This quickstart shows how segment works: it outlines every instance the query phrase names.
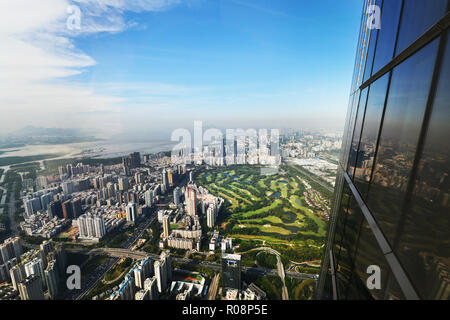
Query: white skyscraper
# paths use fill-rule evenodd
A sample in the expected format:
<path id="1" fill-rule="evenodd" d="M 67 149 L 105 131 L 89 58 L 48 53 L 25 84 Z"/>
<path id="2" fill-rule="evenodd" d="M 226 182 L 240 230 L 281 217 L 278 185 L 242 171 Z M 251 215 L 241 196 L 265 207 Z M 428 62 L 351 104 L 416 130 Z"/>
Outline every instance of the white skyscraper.
<path id="1" fill-rule="evenodd" d="M 172 270 L 170 253 L 169 253 L 165 251 L 160 256 L 160 260 L 154 262 L 154 272 L 157 282 L 158 291 L 161 293 L 165 291 L 170 283 L 172 278 Z"/>
<path id="2" fill-rule="evenodd" d="M 119 188 L 120 191 L 124 191 L 128 190 L 129 187 L 128 182 L 128 178 L 124 177 L 120 177 L 118 180 L 118 184 Z"/>
<path id="3" fill-rule="evenodd" d="M 161 293 L 165 291 L 167 282 L 167 276 L 166 272 L 165 261 L 163 260 L 159 260 L 154 262 L 154 270 L 157 283 L 158 292 Z"/>
<path id="4" fill-rule="evenodd" d="M 95 234 L 97 238 L 101 238 L 106 234 L 106 230 L 103 216 L 99 215 L 93 217 Z"/>
<path id="5" fill-rule="evenodd" d="M 210 205 L 207 210 L 207 224 L 208 228 L 214 228 L 215 224 L 216 216 L 215 212 L 216 212 L 213 205 Z"/>
<path id="6" fill-rule="evenodd" d="M 77 219 L 77 222 L 79 230 L 79 234 L 80 238 L 90 238 L 90 239 L 94 238 L 101 239 L 106 233 L 106 229 L 104 219 L 102 215 L 96 215 L 84 214 Z"/>
<path id="7" fill-rule="evenodd" d="M 131 203 L 129 203 L 126 208 L 126 218 L 128 222 L 133 222 L 134 224 L 137 219 L 138 215 L 138 211 L 137 204 L 133 202 Z"/>
<path id="8" fill-rule="evenodd" d="M 162 184 L 165 188 L 165 190 L 167 190 L 169 186 L 168 175 L 168 171 L 167 173 L 166 169 L 163 169 L 162 174 Z"/>
<path id="9" fill-rule="evenodd" d="M 41 281 L 43 286 L 45 286 L 46 285 L 45 280 L 44 269 L 44 265 L 42 259 L 39 257 L 35 257 L 34 259 L 30 261 L 25 264 L 25 268 L 26 276 L 30 277 L 34 275 L 39 277 Z"/>
<path id="10" fill-rule="evenodd" d="M 172 280 L 172 260 L 169 251 L 165 251 L 161 253 L 160 258 L 160 259 L 165 261 L 166 273 L 167 280 L 169 285 Z"/>
<path id="11" fill-rule="evenodd" d="M 134 273 L 135 283 L 136 287 L 143 289 L 145 280 L 150 277 L 153 273 L 153 261 L 150 257 L 137 263 L 135 268 L 134 269 Z"/>

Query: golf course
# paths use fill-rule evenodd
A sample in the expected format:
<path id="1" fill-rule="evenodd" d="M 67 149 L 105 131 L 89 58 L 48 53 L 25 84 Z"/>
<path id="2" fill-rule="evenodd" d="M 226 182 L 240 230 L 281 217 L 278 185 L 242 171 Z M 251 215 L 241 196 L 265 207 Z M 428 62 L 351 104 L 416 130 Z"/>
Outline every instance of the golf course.
<path id="1" fill-rule="evenodd" d="M 227 204 L 219 217 L 219 228 L 221 232 L 235 239 L 250 240 L 260 240 L 267 244 L 281 244 L 322 246 L 325 238 L 327 221 L 330 210 L 329 198 L 313 188 L 307 178 L 289 166 L 281 166 L 277 173 L 270 175 L 262 175 L 261 166 L 245 166 L 216 167 L 207 169 L 203 169 L 196 174 L 196 183 L 206 188 L 212 193 L 225 199 Z"/>

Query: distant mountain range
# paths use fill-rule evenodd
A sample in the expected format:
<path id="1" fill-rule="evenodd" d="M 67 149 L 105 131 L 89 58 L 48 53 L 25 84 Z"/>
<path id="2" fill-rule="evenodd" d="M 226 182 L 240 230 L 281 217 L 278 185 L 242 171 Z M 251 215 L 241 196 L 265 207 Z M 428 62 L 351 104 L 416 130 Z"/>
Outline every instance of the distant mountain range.
<path id="1" fill-rule="evenodd" d="M 26 127 L 5 135 L 0 135 L 0 148 L 10 148 L 33 144 L 33 145 L 40 144 L 62 144 L 93 141 L 100 140 L 95 136 L 95 132 L 91 130 L 87 130 L 70 128 L 48 128 L 42 127 L 26 126 Z"/>

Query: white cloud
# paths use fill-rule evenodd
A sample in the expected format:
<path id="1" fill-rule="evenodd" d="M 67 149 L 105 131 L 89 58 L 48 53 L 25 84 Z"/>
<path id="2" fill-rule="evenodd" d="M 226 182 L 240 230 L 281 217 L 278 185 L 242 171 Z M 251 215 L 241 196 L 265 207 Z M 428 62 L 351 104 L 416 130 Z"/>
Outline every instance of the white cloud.
<path id="1" fill-rule="evenodd" d="M 120 130 L 120 119 L 117 114 L 118 109 L 117 104 L 122 103 L 123 99 L 105 94 L 100 94 L 91 89 L 87 89 L 80 84 L 68 84 L 62 80 L 84 72 L 87 68 L 95 66 L 96 61 L 75 47 L 72 39 L 80 35 L 102 32 L 120 32 L 131 25 L 124 18 L 125 11 L 157 11 L 166 10 L 179 3 L 179 0 L 11 0 L 0 0 L 0 131 L 7 132 L 29 124 L 34 124 L 55 127 L 96 127 L 100 129 Z M 76 5 L 80 7 L 82 14 L 80 30 L 69 30 L 66 23 L 69 16 L 67 9 L 71 5 Z"/>

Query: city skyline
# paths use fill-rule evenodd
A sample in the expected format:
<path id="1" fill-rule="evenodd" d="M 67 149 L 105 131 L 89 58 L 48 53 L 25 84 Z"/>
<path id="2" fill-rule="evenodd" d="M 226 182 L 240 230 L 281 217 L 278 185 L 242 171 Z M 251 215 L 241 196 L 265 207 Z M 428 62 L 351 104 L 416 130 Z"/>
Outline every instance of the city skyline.
<path id="1" fill-rule="evenodd" d="M 5 0 L 0 3 L 0 232 L 0 300 L 110 300 L 159 301 L 159 305 L 145 309 L 148 315 L 160 310 L 166 315 L 282 315 L 287 310 L 274 308 L 273 300 L 297 300 L 301 310 L 307 300 L 449 300 L 450 242 L 448 231 L 450 200 L 449 90 L 450 74 L 450 0 L 348 0 L 343 2 L 290 0 Z"/>
<path id="2" fill-rule="evenodd" d="M 1 2 L 0 35 L 2 39 L 0 63 L 3 69 L 0 84 L 3 92 L 1 102 L 4 119 L 0 134 L 6 134 L 26 126 L 96 129 L 102 136 L 152 134 L 168 135 L 171 130 L 189 125 L 198 119 L 214 127 L 260 127 L 324 129 L 342 129 L 347 104 L 357 29 L 362 6 L 355 0 L 332 6 L 328 3 L 312 3 L 308 1 L 288 1 L 277 4 L 266 1 L 226 1 L 210 2 L 198 0 L 184 1 L 90 1 L 48 0 L 39 2 L 22 0 Z M 80 29 L 69 30 L 67 24 L 73 12 L 67 9 L 75 4 L 80 10 Z M 39 18 L 32 12 L 40 12 Z"/>

